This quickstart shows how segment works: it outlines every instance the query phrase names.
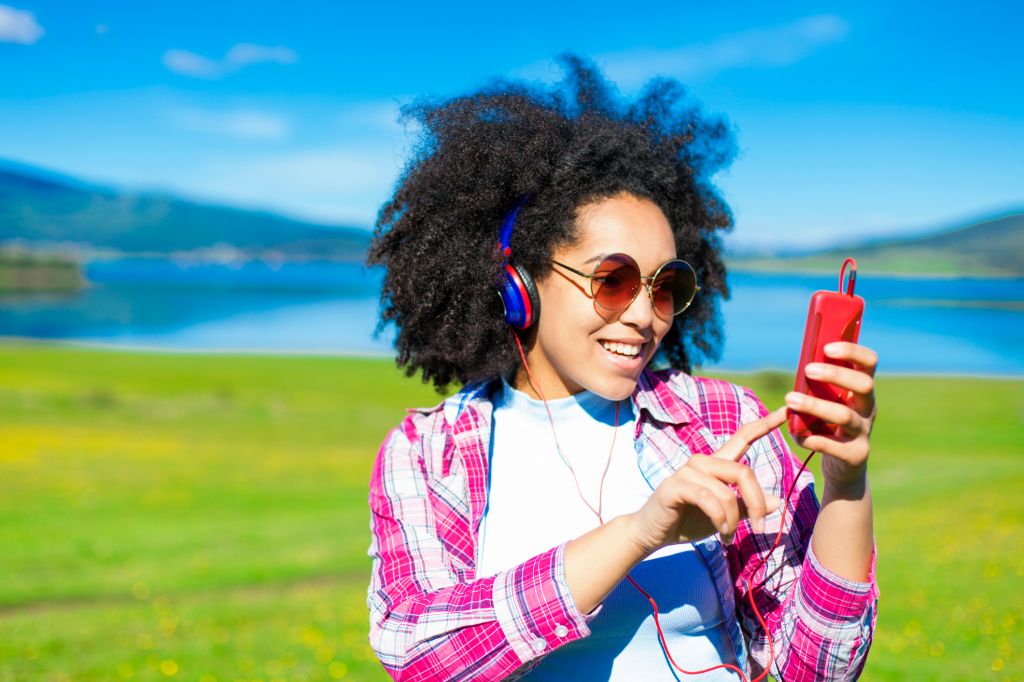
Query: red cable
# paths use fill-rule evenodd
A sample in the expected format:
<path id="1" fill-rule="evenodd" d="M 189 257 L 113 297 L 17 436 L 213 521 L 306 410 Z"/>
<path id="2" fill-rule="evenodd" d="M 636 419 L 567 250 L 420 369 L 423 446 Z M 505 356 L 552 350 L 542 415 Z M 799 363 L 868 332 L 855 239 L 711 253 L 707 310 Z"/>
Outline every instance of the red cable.
<path id="1" fill-rule="evenodd" d="M 619 401 L 616 401 L 615 412 L 615 422 L 612 441 L 605 467 L 600 480 L 598 505 L 597 510 L 588 502 L 583 494 L 573 469 L 561 448 L 557 436 L 552 415 L 545 396 L 540 390 L 538 385 L 534 383 L 532 373 L 529 369 L 518 335 L 513 334 L 524 362 L 530 384 L 541 398 L 544 403 L 552 429 L 557 451 L 573 477 L 578 494 L 583 502 L 597 517 L 603 526 L 603 522 L 600 511 L 603 506 L 603 486 L 606 474 L 609 468 L 616 437 L 619 418 Z"/>
<path id="2" fill-rule="evenodd" d="M 671 665 L 680 672 L 689 675 L 697 675 L 720 669 L 728 669 L 737 673 L 744 682 L 760 682 L 768 675 L 775 658 L 773 641 L 765 621 L 756 605 L 753 594 L 754 590 L 745 579 L 744 583 L 752 609 L 767 639 L 769 650 L 769 660 L 761 674 L 750 681 L 742 670 L 735 665 L 724 663 L 700 670 L 690 671 L 684 669 L 676 663 L 668 649 L 664 633 L 661 627 L 656 601 L 628 573 L 626 578 L 651 603 L 654 620 L 662 648 Z M 513 333 L 530 384 L 543 401 L 551 424 L 556 446 L 574 479 L 578 494 L 583 502 L 597 517 L 601 525 L 605 525 L 600 512 L 603 502 L 603 487 L 605 476 L 608 470 L 617 432 L 619 413 L 619 401 L 616 401 L 616 419 L 608 461 L 602 474 L 599 491 L 598 510 L 589 504 L 583 495 L 573 469 L 564 456 L 559 445 L 553 419 L 545 397 L 537 385 L 529 368 L 518 334 Z M 789 500 L 798 479 L 815 453 L 813 450 L 803 462 L 792 481 L 786 494 L 781 503 L 780 528 L 770 549 L 764 555 L 752 572 L 753 576 L 763 567 L 772 553 L 779 545 L 784 530 Z M 764 586 L 769 576 L 758 585 L 758 589 Z"/>

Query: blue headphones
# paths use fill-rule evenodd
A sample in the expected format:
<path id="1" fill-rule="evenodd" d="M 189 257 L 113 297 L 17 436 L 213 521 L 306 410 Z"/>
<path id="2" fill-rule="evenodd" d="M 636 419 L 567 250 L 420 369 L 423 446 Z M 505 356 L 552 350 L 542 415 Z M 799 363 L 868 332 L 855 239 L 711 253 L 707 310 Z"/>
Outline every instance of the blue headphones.
<path id="1" fill-rule="evenodd" d="M 528 194 L 519 198 L 514 206 L 504 219 L 498 244 L 505 259 L 501 279 L 498 285 L 498 293 L 504 307 L 504 318 L 507 323 L 517 329 L 527 329 L 536 323 L 540 312 L 540 299 L 535 283 L 527 270 L 519 265 L 510 262 L 511 254 L 510 239 L 519 213 L 529 198 Z"/>

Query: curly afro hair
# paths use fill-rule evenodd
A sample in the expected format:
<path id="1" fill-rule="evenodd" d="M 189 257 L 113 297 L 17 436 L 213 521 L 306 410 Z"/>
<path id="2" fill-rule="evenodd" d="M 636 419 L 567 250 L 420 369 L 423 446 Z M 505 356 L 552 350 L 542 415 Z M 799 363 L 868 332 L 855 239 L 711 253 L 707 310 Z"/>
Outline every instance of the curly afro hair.
<path id="1" fill-rule="evenodd" d="M 625 192 L 652 201 L 661 208 L 673 228 L 678 256 L 694 266 L 702 290 L 686 313 L 676 317 L 659 350 L 659 361 L 691 372 L 691 362 L 719 357 L 722 336 L 717 303 L 728 296 L 719 232 L 731 227 L 733 217 L 709 179 L 734 157 L 735 143 L 725 120 L 705 115 L 677 80 L 652 79 L 633 101 L 624 101 L 593 65 L 574 55 L 561 56 L 567 74 L 561 83 L 550 87 L 497 79 L 475 93 L 442 101 L 420 100 L 402 109 L 402 120 L 419 123 L 422 136 L 391 197 L 380 210 L 366 263 L 385 266 L 378 333 L 391 322 L 396 326 L 397 363 L 410 376 L 417 371 L 442 394 L 453 381 L 463 384 L 512 374 L 520 361 L 495 288 L 503 270 L 497 240 L 503 218 L 523 195 L 530 195 L 517 220 L 512 239 L 513 258 L 539 280 L 549 274 L 553 249 L 574 243 L 578 208 Z"/>

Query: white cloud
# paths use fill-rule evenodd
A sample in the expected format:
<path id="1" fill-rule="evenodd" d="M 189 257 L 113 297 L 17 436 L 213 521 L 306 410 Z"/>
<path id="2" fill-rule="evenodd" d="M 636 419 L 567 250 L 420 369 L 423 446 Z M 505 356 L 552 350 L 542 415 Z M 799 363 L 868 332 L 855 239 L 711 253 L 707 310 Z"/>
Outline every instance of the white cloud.
<path id="1" fill-rule="evenodd" d="M 162 60 L 166 68 L 181 75 L 199 78 L 219 78 L 222 70 L 219 63 L 191 52 L 183 50 L 172 49 L 167 51 L 163 56 Z"/>
<path id="2" fill-rule="evenodd" d="M 218 60 L 212 59 L 187 50 L 172 49 L 165 52 L 162 59 L 166 68 L 180 75 L 197 78 L 210 79 L 217 79 L 250 65 L 261 63 L 294 64 L 297 60 L 297 54 L 289 48 L 281 46 L 265 46 L 249 43 L 241 43 L 233 46 L 224 57 Z"/>
<path id="3" fill-rule="evenodd" d="M 240 43 L 231 48 L 224 59 L 224 63 L 240 68 L 247 65 L 267 62 L 283 64 L 294 64 L 297 60 L 297 54 L 289 48 L 281 46 L 265 46 L 249 43 Z"/>
<path id="4" fill-rule="evenodd" d="M 33 13 L 28 11 L 16 9 L 7 5 L 0 5 L 0 42 L 6 42 L 31 45 L 37 42 L 44 35 L 44 30 L 38 23 Z"/>
<path id="5" fill-rule="evenodd" d="M 795 63 L 820 46 L 842 40 L 848 32 L 849 24 L 837 15 L 818 15 L 803 18 L 781 26 L 754 29 L 724 36 L 712 41 L 669 49 L 637 49 L 595 55 L 594 61 L 599 64 L 607 77 L 624 89 L 637 88 L 654 76 L 667 76 L 687 80 L 711 76 L 725 70 L 739 68 L 759 68 L 785 66 Z M 512 74 L 522 78 L 551 82 L 559 80 L 563 71 L 551 61 L 541 61 L 517 70 Z"/>
<path id="6" fill-rule="evenodd" d="M 222 112 L 215 112 L 189 108 L 172 111 L 172 119 L 178 127 L 195 132 L 252 140 L 277 140 L 285 138 L 290 131 L 290 122 L 284 117 L 276 114 L 254 110 L 241 110 Z"/>
<path id="7" fill-rule="evenodd" d="M 711 42 L 672 49 L 632 51 L 606 54 L 599 57 L 609 78 L 624 87 L 637 86 L 656 74 L 686 79 L 711 75 L 728 69 L 773 67 L 790 65 L 800 60 L 820 46 L 840 40 L 847 34 L 849 27 L 845 20 L 835 15 L 821 15 L 808 17 L 777 27 L 757 29 L 725 36 Z"/>

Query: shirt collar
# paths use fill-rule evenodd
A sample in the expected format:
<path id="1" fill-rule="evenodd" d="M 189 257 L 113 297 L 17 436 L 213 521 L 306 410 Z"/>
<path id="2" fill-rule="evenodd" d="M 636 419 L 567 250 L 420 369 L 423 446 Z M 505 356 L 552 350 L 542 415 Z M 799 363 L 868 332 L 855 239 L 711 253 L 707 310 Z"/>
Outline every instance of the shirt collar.
<path id="1" fill-rule="evenodd" d="M 645 410 L 651 418 L 663 423 L 674 424 L 685 424 L 697 418 L 697 413 L 691 405 L 695 395 L 691 379 L 687 374 L 680 372 L 671 374 L 668 381 L 658 372 L 645 368 L 639 378 L 631 398 L 635 411 L 638 416 Z M 453 425 L 470 402 L 479 410 L 481 401 L 488 402 L 492 389 L 500 385 L 500 378 L 487 382 L 481 382 L 469 385 L 443 402 L 446 420 Z"/>
<path id="2" fill-rule="evenodd" d="M 645 368 L 639 378 L 631 398 L 638 416 L 644 410 L 654 419 L 660 422 L 671 424 L 683 424 L 692 421 L 697 415 L 687 399 L 692 400 L 694 393 L 690 377 L 681 371 L 670 376 L 671 386 L 660 373 Z M 680 392 L 685 394 L 685 398 L 680 396 Z"/>

